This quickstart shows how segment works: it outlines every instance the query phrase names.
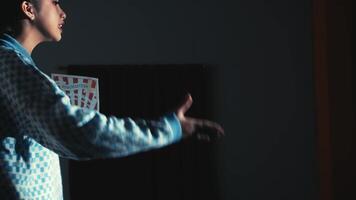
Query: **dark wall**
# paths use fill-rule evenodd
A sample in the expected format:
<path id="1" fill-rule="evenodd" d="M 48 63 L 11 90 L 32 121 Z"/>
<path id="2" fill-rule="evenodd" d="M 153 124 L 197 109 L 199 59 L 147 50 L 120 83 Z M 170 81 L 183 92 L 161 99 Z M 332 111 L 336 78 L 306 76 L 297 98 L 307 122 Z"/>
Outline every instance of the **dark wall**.
<path id="1" fill-rule="evenodd" d="M 59 71 L 55 67 L 71 65 L 148 64 L 173 64 L 196 63 L 210 64 L 218 67 L 211 93 L 217 103 L 211 107 L 217 115 L 212 119 L 223 125 L 227 135 L 218 145 L 218 165 L 219 183 L 222 199 L 231 200 L 241 199 L 245 200 L 270 199 L 315 199 L 317 195 L 317 177 L 315 151 L 315 136 L 311 18 L 311 5 L 309 1 L 292 0 L 288 1 L 276 0 L 271 1 L 255 0 L 251 1 L 201 0 L 150 0 L 114 0 L 98 1 L 89 0 L 85 1 L 62 1 L 68 16 L 67 23 L 64 28 L 63 41 L 58 44 L 44 44 L 34 51 L 34 59 L 45 72 Z"/>

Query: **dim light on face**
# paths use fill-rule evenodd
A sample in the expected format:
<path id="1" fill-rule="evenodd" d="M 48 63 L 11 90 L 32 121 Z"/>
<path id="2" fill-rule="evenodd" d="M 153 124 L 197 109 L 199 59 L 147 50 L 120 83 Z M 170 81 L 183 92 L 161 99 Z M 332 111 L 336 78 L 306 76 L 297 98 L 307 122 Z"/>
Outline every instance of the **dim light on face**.
<path id="1" fill-rule="evenodd" d="M 63 29 L 65 18 L 66 20 L 66 15 L 65 13 L 60 6 L 59 1 L 60 0 L 38 0 L 38 8 L 35 13 L 35 17 L 34 22 L 35 27 L 41 35 L 42 36 L 44 41 L 60 41 L 62 36 Z"/>

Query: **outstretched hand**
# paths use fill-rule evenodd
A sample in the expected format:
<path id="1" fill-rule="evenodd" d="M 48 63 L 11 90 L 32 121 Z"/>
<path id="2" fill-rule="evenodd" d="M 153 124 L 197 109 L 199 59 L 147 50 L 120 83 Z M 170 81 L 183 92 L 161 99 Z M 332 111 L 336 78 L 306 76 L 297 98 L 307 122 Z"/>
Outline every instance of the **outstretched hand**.
<path id="1" fill-rule="evenodd" d="M 222 127 L 218 124 L 214 122 L 208 120 L 202 119 L 193 118 L 185 116 L 185 114 L 189 109 L 191 106 L 193 102 L 192 98 L 190 94 L 187 94 L 187 95 L 183 103 L 177 108 L 176 113 L 177 116 L 181 124 L 184 139 L 185 138 L 195 136 L 200 140 L 210 141 L 211 140 L 222 137 L 224 135 L 224 131 Z"/>

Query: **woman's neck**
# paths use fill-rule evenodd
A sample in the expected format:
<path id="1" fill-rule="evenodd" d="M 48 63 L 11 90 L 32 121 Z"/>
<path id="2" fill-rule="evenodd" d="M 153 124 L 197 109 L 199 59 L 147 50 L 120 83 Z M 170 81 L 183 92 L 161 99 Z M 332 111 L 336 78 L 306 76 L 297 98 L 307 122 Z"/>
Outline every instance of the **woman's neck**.
<path id="1" fill-rule="evenodd" d="M 37 29 L 35 29 L 31 26 L 25 22 L 22 25 L 22 30 L 19 31 L 19 34 L 15 34 L 14 37 L 27 51 L 30 55 L 31 55 L 34 48 L 39 44 L 44 41 Z"/>

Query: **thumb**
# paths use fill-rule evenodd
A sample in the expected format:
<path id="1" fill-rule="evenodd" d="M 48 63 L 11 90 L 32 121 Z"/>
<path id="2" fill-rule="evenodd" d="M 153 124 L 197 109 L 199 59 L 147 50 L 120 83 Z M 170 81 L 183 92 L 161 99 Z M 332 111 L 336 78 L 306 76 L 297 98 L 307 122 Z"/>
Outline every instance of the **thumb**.
<path id="1" fill-rule="evenodd" d="M 180 117 L 183 117 L 184 115 L 191 106 L 193 102 L 193 100 L 190 94 L 188 93 L 185 97 L 185 98 L 181 105 L 178 107 L 177 112 L 176 114 Z"/>

